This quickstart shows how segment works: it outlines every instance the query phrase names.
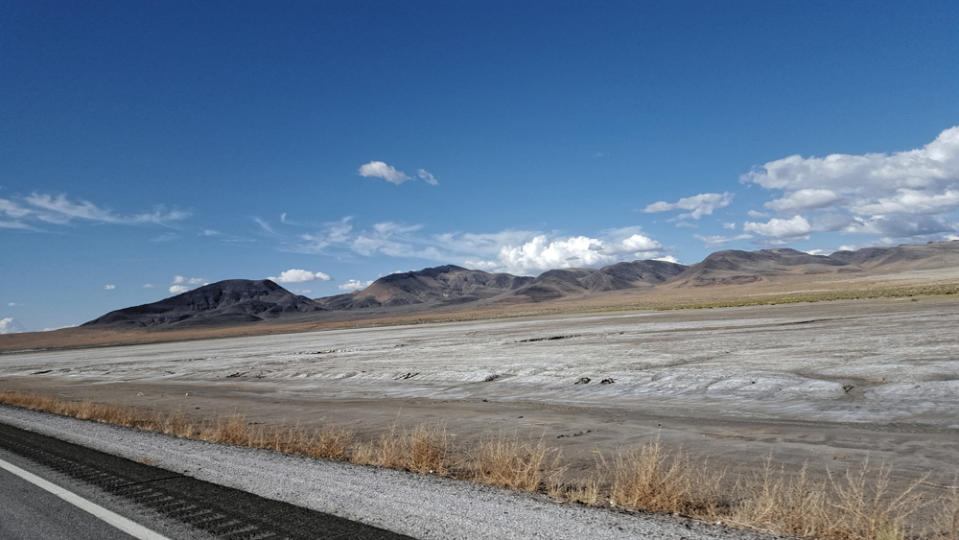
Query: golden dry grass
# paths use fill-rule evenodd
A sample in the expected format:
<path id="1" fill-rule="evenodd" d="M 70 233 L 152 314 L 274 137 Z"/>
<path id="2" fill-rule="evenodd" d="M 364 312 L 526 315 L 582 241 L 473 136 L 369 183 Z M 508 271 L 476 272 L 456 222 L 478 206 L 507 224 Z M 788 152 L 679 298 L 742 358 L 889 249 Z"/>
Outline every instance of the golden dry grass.
<path id="1" fill-rule="evenodd" d="M 732 478 L 706 461 L 697 462 L 680 449 L 666 448 L 658 439 L 639 447 L 625 449 L 608 461 L 599 455 L 594 466 L 569 478 L 559 450 L 546 445 L 542 439 L 530 442 L 514 434 L 487 437 L 475 448 L 457 449 L 444 426 L 419 425 L 409 429 L 392 428 L 388 433 L 369 441 L 358 441 L 352 431 L 334 425 L 314 430 L 253 424 L 238 416 L 213 419 L 192 418 L 181 412 L 165 414 L 86 401 L 68 401 L 34 394 L 0 393 L 0 402 L 31 409 L 217 443 L 234 444 L 276 451 L 451 477 L 511 489 L 548 494 L 558 501 L 681 515 L 779 534 L 834 540 L 929 538 L 959 540 L 959 478 L 946 490 L 927 490 L 922 477 L 903 489 L 892 489 L 891 467 L 864 462 L 858 467 L 831 473 L 815 481 L 805 468 L 793 473 L 767 459 L 755 473 Z"/>
<path id="2" fill-rule="evenodd" d="M 526 491 L 539 491 L 545 489 L 547 483 L 553 482 L 564 470 L 559 464 L 560 456 L 559 450 L 546 447 L 541 438 L 537 443 L 523 442 L 515 435 L 509 437 L 500 435 L 495 437 L 490 437 L 480 443 L 479 448 L 469 456 L 467 470 L 469 479 L 481 483 L 512 489 Z"/>

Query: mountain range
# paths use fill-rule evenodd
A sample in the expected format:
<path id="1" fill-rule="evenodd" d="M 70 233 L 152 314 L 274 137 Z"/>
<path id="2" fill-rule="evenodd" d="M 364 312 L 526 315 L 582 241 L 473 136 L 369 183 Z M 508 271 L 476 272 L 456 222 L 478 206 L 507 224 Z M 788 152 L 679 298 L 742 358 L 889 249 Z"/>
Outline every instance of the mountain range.
<path id="1" fill-rule="evenodd" d="M 699 287 L 745 284 L 801 276 L 829 274 L 876 274 L 953 267 L 959 267 L 959 241 L 867 248 L 854 251 L 838 251 L 829 255 L 812 254 L 787 248 L 766 249 L 755 251 L 726 250 L 713 253 L 700 262 L 690 266 L 659 260 L 645 260 L 617 263 L 597 269 L 573 268 L 549 270 L 536 277 L 487 272 L 449 265 L 393 274 L 380 278 L 366 288 L 351 293 L 313 299 L 293 294 L 270 280 L 228 280 L 210 284 L 160 301 L 110 312 L 83 325 L 87 327 L 138 328 L 177 328 L 193 326 L 218 326 L 278 319 L 308 319 L 332 312 L 371 312 L 415 307 L 420 309 L 453 308 L 464 306 L 545 302 L 568 298 L 583 298 L 612 291 Z"/>

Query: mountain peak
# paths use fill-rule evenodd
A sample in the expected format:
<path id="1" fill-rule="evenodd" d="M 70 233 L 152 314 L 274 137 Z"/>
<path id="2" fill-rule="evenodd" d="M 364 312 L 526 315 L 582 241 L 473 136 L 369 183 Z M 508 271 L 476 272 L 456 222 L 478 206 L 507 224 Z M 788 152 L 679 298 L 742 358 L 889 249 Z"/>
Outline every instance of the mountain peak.
<path id="1" fill-rule="evenodd" d="M 255 280 L 231 279 L 210 284 L 155 302 L 114 311 L 86 323 L 82 326 L 122 326 L 133 327 L 186 326 L 200 324 L 222 324 L 226 322 L 251 322 L 276 317 L 282 314 L 318 311 L 323 309 L 308 298 L 291 293 L 271 280 Z"/>

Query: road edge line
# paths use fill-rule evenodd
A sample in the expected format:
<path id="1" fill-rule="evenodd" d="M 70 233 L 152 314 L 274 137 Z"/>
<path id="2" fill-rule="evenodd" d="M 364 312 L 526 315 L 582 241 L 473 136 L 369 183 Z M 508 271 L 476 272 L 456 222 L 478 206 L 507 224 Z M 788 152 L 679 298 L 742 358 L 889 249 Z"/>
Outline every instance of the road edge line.
<path id="1" fill-rule="evenodd" d="M 114 527 L 136 538 L 143 540 L 171 540 L 166 537 L 139 524 L 40 477 L 0 458 L 0 468 L 5 470 L 36 486 L 85 511 Z"/>

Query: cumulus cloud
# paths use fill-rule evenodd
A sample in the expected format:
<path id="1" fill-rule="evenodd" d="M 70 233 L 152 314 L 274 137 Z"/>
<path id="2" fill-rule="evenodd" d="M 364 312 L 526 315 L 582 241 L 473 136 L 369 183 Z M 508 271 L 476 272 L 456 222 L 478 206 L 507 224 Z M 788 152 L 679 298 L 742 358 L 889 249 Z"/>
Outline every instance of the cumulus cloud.
<path id="1" fill-rule="evenodd" d="M 11 317 L 6 317 L 4 318 L 0 318 L 0 334 L 8 334 L 24 332 L 27 330 L 17 321 Z"/>
<path id="2" fill-rule="evenodd" d="M 945 221 L 940 216 L 881 216 L 863 217 L 853 217 L 842 231 L 850 233 L 878 235 L 889 240 L 895 238 L 922 237 L 946 233 L 951 233 L 957 230 L 956 225 Z"/>
<path id="3" fill-rule="evenodd" d="M 322 229 L 314 233 L 302 235 L 289 249 L 296 252 L 334 254 L 343 252 L 366 257 L 382 255 L 401 258 L 422 259 L 443 263 L 454 263 L 482 270 L 531 273 L 554 267 L 593 266 L 628 259 L 653 259 L 666 256 L 668 251 L 658 242 L 644 234 L 638 226 L 603 231 L 596 237 L 581 235 L 560 236 L 539 231 L 507 230 L 491 233 L 448 232 L 428 235 L 420 224 L 406 224 L 387 221 L 377 223 L 368 228 L 356 230 L 350 217 L 339 221 L 325 224 Z"/>
<path id="4" fill-rule="evenodd" d="M 105 290 L 114 290 L 116 289 L 116 285 L 114 284 L 108 284 L 104 285 L 104 287 Z"/>
<path id="5" fill-rule="evenodd" d="M 331 280 L 330 276 L 323 272 L 313 272 L 306 270 L 293 268 L 281 272 L 279 276 L 271 276 L 267 279 L 280 283 L 298 283 L 314 281 L 314 280 L 327 281 Z"/>
<path id="6" fill-rule="evenodd" d="M 747 233 L 755 233 L 763 236 L 777 238 L 794 238 L 807 236 L 812 230 L 810 223 L 799 214 L 790 219 L 785 219 L 773 218 L 764 223 L 758 222 L 745 222 L 743 226 L 743 231 Z"/>
<path id="7" fill-rule="evenodd" d="M 433 174 L 429 172 L 424 169 L 418 169 L 417 174 L 418 177 L 425 182 L 430 185 L 438 185 L 438 181 Z"/>
<path id="8" fill-rule="evenodd" d="M 177 294 L 186 292 L 194 288 L 198 285 L 207 285 L 208 283 L 204 278 L 194 277 L 187 277 L 180 275 L 176 275 L 168 289 L 170 293 Z"/>
<path id="9" fill-rule="evenodd" d="M 715 209 L 725 207 L 731 203 L 733 198 L 733 194 L 728 192 L 722 193 L 704 193 L 680 199 L 678 201 L 671 203 L 664 201 L 655 202 L 647 206 L 643 211 L 647 213 L 654 213 L 681 210 L 685 210 L 689 212 L 678 216 L 678 219 L 692 218 L 693 219 L 699 219 L 704 215 L 711 215 Z"/>
<path id="10" fill-rule="evenodd" d="M 359 175 L 366 178 L 379 178 L 391 183 L 398 185 L 403 183 L 410 179 L 407 174 L 381 161 L 371 161 L 360 166 L 358 170 Z"/>
<path id="11" fill-rule="evenodd" d="M 596 238 L 585 236 L 576 236 L 550 239 L 546 234 L 539 234 L 522 244 L 502 246 L 495 260 L 476 260 L 468 261 L 475 267 L 491 270 L 499 270 L 516 274 L 529 275 L 556 268 L 588 267 L 609 264 L 625 259 L 646 259 L 661 258 L 665 255 L 663 246 L 658 242 L 636 231 L 636 227 L 607 231 L 605 238 Z"/>
<path id="12" fill-rule="evenodd" d="M 357 290 L 364 289 L 372 284 L 374 282 L 371 280 L 367 281 L 363 281 L 352 279 L 342 284 L 338 285 L 338 289 L 345 291 L 352 291 Z"/>
<path id="13" fill-rule="evenodd" d="M 836 216 L 844 216 L 847 224 L 840 229 L 835 227 L 823 229 L 866 234 L 902 235 L 889 238 L 900 238 L 930 235 L 955 230 L 945 215 L 959 209 L 959 126 L 945 129 L 931 142 L 920 148 L 892 153 L 833 154 L 822 157 L 805 157 L 794 155 L 766 163 L 741 177 L 743 182 L 782 192 L 781 196 L 764 204 L 767 208 L 786 215 L 808 211 L 831 212 L 833 224 L 841 222 Z M 820 230 L 820 225 L 814 220 L 812 230 Z"/>
<path id="14" fill-rule="evenodd" d="M 940 194 L 932 194 L 918 190 L 905 188 L 900 188 L 894 196 L 877 198 L 875 202 L 856 205 L 851 208 L 855 213 L 862 215 L 912 214 L 935 214 L 950 210 L 959 206 L 959 190 L 948 189 Z"/>
<path id="15" fill-rule="evenodd" d="M 794 212 L 821 208 L 829 206 L 838 201 L 840 197 L 832 191 L 827 189 L 801 189 L 789 194 L 788 196 L 765 203 L 765 207 L 769 208 L 778 212 Z"/>

